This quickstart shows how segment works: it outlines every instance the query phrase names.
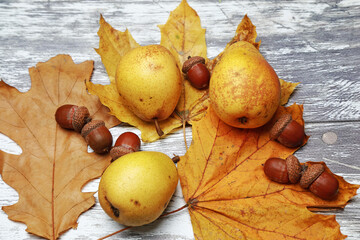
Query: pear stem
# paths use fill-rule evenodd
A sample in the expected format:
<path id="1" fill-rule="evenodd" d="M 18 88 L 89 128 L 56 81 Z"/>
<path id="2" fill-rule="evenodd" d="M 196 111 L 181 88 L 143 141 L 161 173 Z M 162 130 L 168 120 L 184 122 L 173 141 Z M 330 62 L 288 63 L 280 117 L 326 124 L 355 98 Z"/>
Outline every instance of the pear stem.
<path id="1" fill-rule="evenodd" d="M 165 134 L 164 133 L 163 131 L 162 131 L 157 118 L 154 119 L 155 126 L 157 133 L 160 137 Z"/>

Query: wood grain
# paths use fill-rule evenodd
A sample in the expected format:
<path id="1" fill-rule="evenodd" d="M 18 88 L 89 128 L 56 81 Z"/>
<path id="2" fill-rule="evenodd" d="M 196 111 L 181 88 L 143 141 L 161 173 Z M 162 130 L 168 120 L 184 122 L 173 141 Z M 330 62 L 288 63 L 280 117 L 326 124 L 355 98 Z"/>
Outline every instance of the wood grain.
<path id="1" fill-rule="evenodd" d="M 243 16 L 247 14 L 257 27 L 258 39 L 262 41 L 260 50 L 277 72 L 280 78 L 294 82 L 301 82 L 291 98 L 289 104 L 294 102 L 304 104 L 304 116 L 307 134 L 311 136 L 307 145 L 296 153 L 301 161 L 325 161 L 334 172 L 343 176 L 351 183 L 360 183 L 360 78 L 359 70 L 360 58 L 360 4 L 358 0 L 329 1 L 312 0 L 300 1 L 230 1 L 189 0 L 189 4 L 197 11 L 206 30 L 206 36 L 209 58 L 215 57 L 232 37 Z M 27 69 L 60 53 L 70 54 L 77 63 L 90 59 L 95 60 L 95 68 L 92 80 L 96 83 L 108 84 L 106 72 L 99 57 L 94 50 L 98 45 L 97 31 L 100 14 L 117 29 L 122 30 L 128 29 L 139 44 L 146 45 L 160 42 L 160 32 L 156 25 L 165 23 L 171 11 L 176 8 L 180 1 L 129 1 L 58 1 L 16 1 L 4 0 L 0 2 L 0 78 L 22 91 L 27 91 L 31 85 Z M 191 224 L 188 212 L 185 210 L 147 226 L 136 228 L 118 235 L 115 239 L 193 239 Z M 98 203 L 93 208 L 80 216 L 78 229 L 66 232 L 60 239 L 95 239 L 117 230 L 122 227 L 105 215 Z M 357 195 L 344 210 L 329 212 L 336 215 L 341 226 L 341 230 L 350 240 L 360 239 L 360 199 Z M 144 145 L 143 150 L 157 150 L 170 155 L 183 155 L 185 151 L 181 130 L 160 141 Z M 4 212 L 0 210 L 0 239 L 41 239 L 25 232 L 25 225 L 8 220 Z M 18 198 L 17 193 L 0 180 L 0 206 L 15 204 Z M 8 138 L 0 134 L 0 150 L 12 153 L 19 154 L 22 150 Z M 169 207 L 168 212 L 183 205 L 181 191 L 179 187 Z M 334 144 L 328 144 L 322 140 L 324 133 L 333 132 L 338 136 Z M 134 128 L 121 126 L 111 130 L 115 138 L 123 131 L 129 130 L 139 133 Z M 87 185 L 83 191 L 97 191 L 98 179 Z M 187 127 L 187 140 L 191 143 L 191 128 Z"/>

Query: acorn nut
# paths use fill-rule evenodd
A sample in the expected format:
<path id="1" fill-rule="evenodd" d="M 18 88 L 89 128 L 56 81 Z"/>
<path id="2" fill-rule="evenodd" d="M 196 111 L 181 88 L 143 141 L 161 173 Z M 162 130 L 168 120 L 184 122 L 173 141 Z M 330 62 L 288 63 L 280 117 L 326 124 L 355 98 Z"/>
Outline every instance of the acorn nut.
<path id="1" fill-rule="evenodd" d="M 203 57 L 197 56 L 193 56 L 195 57 L 189 57 L 189 59 L 185 61 L 182 68 L 182 72 L 186 74 L 187 78 L 194 87 L 198 89 L 203 89 L 208 87 L 210 78 L 210 73 L 206 66 L 205 65 L 205 60 Z"/>
<path id="2" fill-rule="evenodd" d="M 270 132 L 270 139 L 272 140 L 276 140 L 286 147 L 292 148 L 301 146 L 303 144 L 305 136 L 304 130 L 304 126 L 300 125 L 298 122 L 293 120 L 291 114 L 288 114 L 288 113 L 281 116 L 271 129 Z"/>
<path id="3" fill-rule="evenodd" d="M 266 161 L 264 165 L 264 172 L 267 177 L 271 180 L 280 183 L 297 183 L 299 180 L 301 175 L 302 169 L 302 168 L 299 161 L 295 156 L 291 155 L 284 159 L 286 160 L 279 158 L 271 158 Z"/>
<path id="4" fill-rule="evenodd" d="M 60 106 L 56 111 L 55 116 L 56 123 L 57 122 L 62 128 L 74 130 L 77 132 L 81 132 L 82 129 L 89 119 L 90 114 L 87 108 L 83 106 L 79 106 L 68 104 Z"/>
<path id="5" fill-rule="evenodd" d="M 122 156 L 126 154 L 134 152 L 139 151 L 141 142 L 140 143 L 140 139 L 135 133 L 129 132 L 125 132 L 120 135 L 116 141 L 114 146 L 110 151 L 110 157 L 111 155 L 113 161 Z"/>
<path id="6" fill-rule="evenodd" d="M 327 200 L 331 200 L 335 198 L 338 193 L 339 189 L 339 183 L 337 179 L 331 174 L 325 171 L 325 167 L 321 164 L 316 164 L 309 166 L 302 176 L 300 180 L 300 186 L 305 189 L 309 188 L 312 193 L 322 199 Z"/>
<path id="7" fill-rule="evenodd" d="M 101 153 L 99 154 L 105 153 L 109 151 L 112 145 L 112 141 L 113 141 L 111 133 L 105 125 L 104 121 L 100 120 L 92 120 L 92 121 L 86 124 L 83 128 L 81 132 L 82 137 L 83 137 L 88 144 L 96 153 Z"/>

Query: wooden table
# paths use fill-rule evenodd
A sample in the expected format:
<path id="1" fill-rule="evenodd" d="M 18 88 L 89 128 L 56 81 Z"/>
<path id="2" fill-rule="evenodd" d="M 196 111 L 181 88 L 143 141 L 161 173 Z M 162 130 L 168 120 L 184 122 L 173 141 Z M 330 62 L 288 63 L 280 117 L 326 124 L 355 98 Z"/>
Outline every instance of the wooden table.
<path id="1" fill-rule="evenodd" d="M 342 176 L 351 183 L 360 183 L 360 43 L 360 4 L 358 0 L 331 1 L 310 0 L 302 1 L 214 1 L 189 0 L 189 4 L 196 10 L 202 21 L 202 26 L 207 29 L 206 34 L 209 58 L 215 57 L 232 37 L 243 16 L 247 14 L 257 27 L 258 37 L 262 42 L 260 50 L 277 72 L 280 78 L 293 82 L 301 82 L 291 98 L 289 104 L 295 103 L 304 104 L 304 119 L 306 123 L 306 133 L 311 136 L 307 145 L 297 152 L 297 156 L 303 161 L 325 161 L 333 172 Z M 71 55 L 76 63 L 91 59 L 96 62 L 92 82 L 108 84 L 108 78 L 100 57 L 94 50 L 98 45 L 98 33 L 100 13 L 115 28 L 122 31 L 128 28 L 136 41 L 142 45 L 160 43 L 160 33 L 157 25 L 165 23 L 171 11 L 177 7 L 180 1 L 145 0 L 141 1 L 55 1 L 10 1 L 2 0 L 0 4 L 0 78 L 23 92 L 29 90 L 31 85 L 27 69 L 58 54 L 63 53 Z M 188 212 L 185 210 L 174 215 L 144 226 L 117 235 L 115 239 L 194 239 Z M 77 230 L 68 230 L 60 239 L 95 239 L 122 228 L 104 213 L 97 202 L 95 206 L 80 216 Z M 360 197 L 356 195 L 343 211 L 333 211 L 328 214 L 336 214 L 342 232 L 351 240 L 360 239 Z M 181 130 L 160 141 L 143 145 L 142 150 L 157 150 L 170 155 L 183 155 L 185 151 Z M 4 212 L 0 210 L 0 239 L 41 239 L 25 232 L 26 225 L 8 220 Z M 17 193 L 0 180 L 0 206 L 15 204 L 18 198 Z M 0 150 L 18 154 L 22 151 L 18 146 L 4 135 L 0 135 Z M 179 186 L 168 210 L 173 210 L 184 204 Z M 139 131 L 130 127 L 116 127 L 110 130 L 116 138 L 124 130 Z M 83 191 L 96 191 L 100 180 L 94 180 L 85 187 Z M 188 143 L 191 141 L 191 127 L 187 128 Z"/>

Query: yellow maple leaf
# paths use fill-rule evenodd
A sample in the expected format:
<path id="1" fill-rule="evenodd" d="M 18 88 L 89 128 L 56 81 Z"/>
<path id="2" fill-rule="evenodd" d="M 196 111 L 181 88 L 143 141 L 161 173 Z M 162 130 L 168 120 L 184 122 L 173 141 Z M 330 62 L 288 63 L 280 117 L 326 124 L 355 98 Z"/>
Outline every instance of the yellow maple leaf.
<path id="1" fill-rule="evenodd" d="M 178 168 L 184 198 L 187 203 L 196 240 L 197 239 L 291 239 L 342 239 L 346 237 L 341 234 L 339 225 L 334 217 L 311 213 L 308 208 L 319 210 L 336 207 L 341 208 L 355 195 L 359 185 L 348 184 L 342 177 L 334 175 L 338 180 L 340 188 L 337 198 L 331 201 L 322 200 L 307 190 L 303 189 L 297 184 L 281 184 L 271 181 L 265 176 L 262 165 L 269 157 L 285 158 L 299 148 L 288 148 L 275 141 L 270 140 L 269 131 L 276 120 L 286 112 L 291 114 L 294 120 L 304 125 L 302 117 L 303 107 L 295 104 L 289 107 L 280 107 L 271 122 L 259 128 L 253 129 L 244 129 L 234 128 L 223 123 L 210 107 L 204 118 L 193 124 L 193 141 L 185 156 L 180 157 Z"/>
<path id="2" fill-rule="evenodd" d="M 140 129 L 142 133 L 142 140 L 146 142 L 156 141 L 159 137 L 153 123 L 143 121 L 134 114 L 122 103 L 116 86 L 115 79 L 116 67 L 122 56 L 132 49 L 138 47 L 139 45 L 133 38 L 127 29 L 123 32 L 116 30 L 109 24 L 105 20 L 101 15 L 100 20 L 100 28 L 98 32 L 100 39 L 99 48 L 95 50 L 101 57 L 103 63 L 107 71 L 110 81 L 109 85 L 94 84 L 90 80 L 86 81 L 86 85 L 89 92 L 90 93 L 98 96 L 101 102 L 110 109 L 110 113 L 118 118 L 120 121 L 128 123 Z M 176 117 L 170 117 L 169 119 L 160 122 L 160 127 L 166 135 L 168 133 L 173 129 L 182 125 Z"/>
<path id="3" fill-rule="evenodd" d="M 300 84 L 301 83 L 296 83 L 286 82 L 285 80 L 281 79 L 279 79 L 281 87 L 281 94 L 280 105 L 285 105 L 288 101 L 296 86 Z"/>

